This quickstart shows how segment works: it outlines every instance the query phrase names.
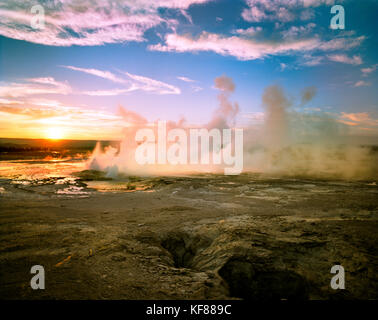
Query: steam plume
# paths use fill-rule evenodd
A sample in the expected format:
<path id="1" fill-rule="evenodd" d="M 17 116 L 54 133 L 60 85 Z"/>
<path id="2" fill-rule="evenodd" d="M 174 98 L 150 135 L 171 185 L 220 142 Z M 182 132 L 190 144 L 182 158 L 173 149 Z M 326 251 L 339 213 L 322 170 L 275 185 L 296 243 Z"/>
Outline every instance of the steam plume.
<path id="1" fill-rule="evenodd" d="M 316 87 L 312 86 L 310 87 L 308 87 L 302 90 L 301 97 L 301 104 L 302 106 L 306 104 L 312 100 L 316 94 L 317 91 Z"/>
<path id="2" fill-rule="evenodd" d="M 215 87 L 221 91 L 218 96 L 219 106 L 216 110 L 214 114 L 213 118 L 209 123 L 207 127 L 210 128 L 216 128 L 221 129 L 228 128 L 235 125 L 235 118 L 239 111 L 239 107 L 238 103 L 234 103 L 230 102 L 229 98 L 231 94 L 235 91 L 235 85 L 232 80 L 232 79 L 224 75 L 215 79 Z"/>
<path id="3" fill-rule="evenodd" d="M 266 88 L 262 96 L 262 105 L 265 111 L 265 117 L 262 126 L 253 125 L 244 129 L 244 171 L 261 172 L 269 175 L 298 177 L 352 179 L 378 179 L 378 160 L 377 153 L 368 147 L 351 143 L 348 134 L 347 126 L 337 121 L 329 115 L 320 113 L 312 114 L 296 112 L 292 109 L 293 104 L 280 86 L 274 85 Z M 115 177 L 121 172 L 128 174 L 176 174 L 196 171 L 191 165 L 171 166 L 173 165 L 143 167 L 136 165 L 134 155 L 137 144 L 135 140 L 135 133 L 139 128 L 156 127 L 156 123 L 150 123 L 140 115 L 120 107 L 119 112 L 127 124 L 124 130 L 125 138 L 121 141 L 119 150 L 111 147 L 104 152 L 98 145 L 87 165 L 92 169 L 107 171 L 109 176 Z M 231 78 L 224 75 L 215 79 L 215 86 L 220 92 L 218 96 L 219 105 L 210 121 L 206 126 L 209 129 L 215 128 L 222 129 L 231 127 L 235 125 L 235 118 L 239 111 L 238 103 L 230 101 L 230 97 L 235 90 L 235 85 Z M 301 106 L 311 101 L 315 96 L 317 91 L 315 87 L 307 87 L 299 93 L 299 101 Z M 191 128 L 183 118 L 179 122 L 167 121 L 167 129 L 181 128 L 187 131 Z M 213 166 L 205 169 L 215 173 L 220 168 Z"/>

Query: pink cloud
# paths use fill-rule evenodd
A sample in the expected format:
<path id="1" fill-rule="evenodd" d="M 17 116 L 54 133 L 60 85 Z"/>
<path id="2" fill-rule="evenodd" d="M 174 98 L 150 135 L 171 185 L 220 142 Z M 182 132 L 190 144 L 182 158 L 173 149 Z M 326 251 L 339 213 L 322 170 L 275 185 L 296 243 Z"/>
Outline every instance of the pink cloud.
<path id="1" fill-rule="evenodd" d="M 23 97 L 31 95 L 44 94 L 68 94 L 72 91 L 70 86 L 66 83 L 57 81 L 51 77 L 47 77 L 45 78 L 36 78 L 26 79 L 26 81 L 22 83 L 11 83 L 0 87 L 0 97 Z"/>
<path id="2" fill-rule="evenodd" d="M 373 134 L 378 134 L 378 119 L 373 118 L 371 114 L 367 112 L 351 113 L 341 112 L 337 120 L 339 122 L 351 128 L 351 132 L 358 133 L 369 132 Z"/>
<path id="3" fill-rule="evenodd" d="M 340 121 L 348 122 L 346 123 L 353 126 L 357 125 L 378 126 L 378 121 L 377 119 L 373 119 L 370 114 L 366 112 L 356 113 L 348 113 L 342 112 L 340 116 Z"/>
<path id="4" fill-rule="evenodd" d="M 378 66 L 378 64 L 376 64 L 370 67 L 362 68 L 361 71 L 363 74 L 363 76 L 368 76 L 368 75 L 376 70 Z"/>
<path id="5" fill-rule="evenodd" d="M 85 46 L 102 45 L 106 43 L 118 43 L 131 41 L 144 42 L 144 31 L 163 23 L 169 25 L 176 24 L 174 20 L 161 18 L 158 12 L 158 8 L 163 7 L 177 9 L 186 14 L 185 10 L 195 4 L 200 4 L 213 0 L 182 0 L 138 1 L 84 0 L 79 2 L 72 0 L 57 0 L 50 4 L 45 4 L 45 28 L 40 30 L 32 29 L 30 25 L 33 16 L 30 12 L 30 6 L 20 2 L 0 4 L 0 14 L 2 18 L 0 22 L 0 35 L 7 37 L 46 45 L 59 46 L 67 46 L 76 45 Z M 71 34 L 73 30 L 77 35 Z"/>
<path id="6" fill-rule="evenodd" d="M 242 18 L 249 22 L 275 21 L 286 22 L 295 20 L 299 12 L 300 19 L 305 20 L 310 20 L 313 16 L 308 7 L 316 7 L 322 5 L 329 5 L 334 4 L 335 0 L 246 0 L 247 7 L 242 12 Z"/>
<path id="7" fill-rule="evenodd" d="M 303 6 L 306 7 L 316 7 L 322 5 L 332 5 L 336 3 L 336 1 L 334 0 L 300 0 L 299 2 L 303 3 Z M 345 0 L 338 0 L 338 3 L 341 3 Z M 287 0 L 289 1 L 291 0 Z"/>
<path id="8" fill-rule="evenodd" d="M 83 94 L 91 96 L 115 96 L 124 94 L 135 90 L 131 89 L 133 88 L 127 89 L 123 89 L 115 88 L 117 89 L 103 90 L 85 91 L 81 93 Z"/>
<path id="9" fill-rule="evenodd" d="M 311 32 L 312 32 L 316 25 L 313 23 L 309 23 L 309 24 L 302 26 L 293 26 L 289 28 L 289 29 L 282 32 L 283 37 L 288 39 L 292 38 L 292 39 L 297 37 L 300 36 L 307 35 Z"/>
<path id="10" fill-rule="evenodd" d="M 334 54 L 332 55 L 328 55 L 328 59 L 335 62 L 338 62 L 347 64 L 358 65 L 362 64 L 362 58 L 359 56 L 355 55 L 352 57 L 348 57 L 347 55 L 343 54 Z"/>
<path id="11" fill-rule="evenodd" d="M 234 33 L 245 36 L 253 36 L 262 31 L 263 30 L 262 27 L 253 27 L 253 26 L 246 29 L 236 29 Z"/>
<path id="12" fill-rule="evenodd" d="M 225 56 L 233 56 L 240 60 L 251 60 L 263 58 L 269 55 L 287 54 L 291 52 L 327 51 L 331 51 L 342 48 L 346 46 L 357 46 L 363 39 L 363 37 L 356 39 L 339 38 L 328 41 L 322 41 L 318 38 L 281 40 L 276 42 L 268 41 L 258 41 L 254 39 L 247 39 L 243 37 L 235 36 L 229 37 L 207 32 L 202 32 L 196 39 L 188 35 L 168 34 L 165 39 L 165 44 L 150 45 L 148 49 L 165 52 L 189 52 L 212 51 Z"/>
<path id="13" fill-rule="evenodd" d="M 367 112 L 359 113 L 346 113 L 342 112 L 342 118 L 347 119 L 353 121 L 359 122 L 369 120 L 370 118 Z"/>
<path id="14" fill-rule="evenodd" d="M 268 15 L 262 10 L 257 7 L 251 7 L 251 8 L 244 10 L 243 9 L 242 15 L 243 19 L 249 22 L 260 22 L 260 21 L 268 19 Z"/>
<path id="15" fill-rule="evenodd" d="M 368 86 L 372 85 L 370 83 L 362 80 L 358 81 L 354 84 L 354 87 L 359 87 Z"/>
<path id="16" fill-rule="evenodd" d="M 346 50 L 351 49 L 357 47 L 366 39 L 364 35 L 359 37 L 351 38 L 352 37 L 346 38 L 337 38 L 321 43 L 318 49 L 321 50 L 328 51 L 341 50 L 339 49 Z"/>
<path id="17" fill-rule="evenodd" d="M 83 13 L 67 12 L 56 13 L 55 18 L 46 20 L 46 27 L 41 30 L 34 30 L 30 28 L 30 21 L 17 20 L 13 19 L 13 14 L 3 10 L 2 15 L 3 20 L 0 24 L 0 34 L 6 37 L 47 45 L 58 46 L 66 46 L 77 45 L 84 46 L 101 45 L 107 43 L 113 43 L 129 41 L 144 41 L 143 35 L 146 30 L 163 22 L 158 16 L 133 16 L 113 19 L 111 15 L 100 11 L 95 13 L 87 11 Z M 74 36 L 66 30 L 73 29 L 79 36 Z"/>

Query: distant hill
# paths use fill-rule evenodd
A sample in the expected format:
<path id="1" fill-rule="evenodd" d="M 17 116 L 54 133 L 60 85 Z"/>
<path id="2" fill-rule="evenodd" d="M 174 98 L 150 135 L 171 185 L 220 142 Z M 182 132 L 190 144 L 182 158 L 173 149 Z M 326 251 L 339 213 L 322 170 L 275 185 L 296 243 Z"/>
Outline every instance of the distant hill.
<path id="1" fill-rule="evenodd" d="M 58 158 L 66 156 L 73 156 L 79 154 L 88 154 L 94 149 L 98 141 L 92 140 L 58 140 L 36 139 L 0 138 L 0 160 L 13 160 L 18 159 L 41 158 L 49 157 Z M 119 147 L 119 141 L 100 141 L 101 145 L 103 148 L 110 145 L 117 148 Z"/>

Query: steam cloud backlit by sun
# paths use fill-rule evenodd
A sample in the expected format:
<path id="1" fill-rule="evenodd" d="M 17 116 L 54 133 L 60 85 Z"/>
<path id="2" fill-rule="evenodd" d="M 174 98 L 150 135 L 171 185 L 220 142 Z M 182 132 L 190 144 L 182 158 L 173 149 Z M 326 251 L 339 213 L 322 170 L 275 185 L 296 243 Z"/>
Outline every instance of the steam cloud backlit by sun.
<path id="1" fill-rule="evenodd" d="M 300 176 L 328 178 L 359 179 L 367 179 L 376 177 L 377 169 L 376 155 L 370 148 L 350 143 L 345 131 L 347 128 L 335 119 L 325 114 L 309 114 L 297 112 L 293 109 L 293 103 L 287 96 L 283 88 L 277 85 L 273 85 L 265 88 L 262 98 L 262 104 L 265 110 L 263 126 L 257 126 L 251 125 L 244 128 L 244 170 L 248 172 L 259 172 L 284 176 Z M 131 125 L 124 131 L 125 137 L 121 143 L 119 152 L 113 148 L 103 151 L 97 145 L 87 165 L 91 169 L 106 171 L 109 176 L 116 176 L 120 172 L 131 174 L 174 174 L 197 171 L 193 166 L 158 166 L 142 167 L 134 165 L 134 155 L 137 145 L 134 140 L 136 130 L 147 126 L 147 120 L 133 112 L 120 108 L 121 114 Z M 215 79 L 215 87 L 221 91 L 218 96 L 219 106 L 215 111 L 211 120 L 203 127 L 208 128 L 227 128 L 234 125 L 236 116 L 240 110 L 238 104 L 230 102 L 229 98 L 236 88 L 232 80 L 224 75 Z M 316 94 L 316 87 L 307 87 L 302 90 L 300 105 L 302 106 L 311 101 Z M 174 128 L 186 128 L 187 124 L 184 118 L 180 123 L 168 122 L 168 126 Z M 218 172 L 218 166 L 206 167 L 207 172 Z"/>

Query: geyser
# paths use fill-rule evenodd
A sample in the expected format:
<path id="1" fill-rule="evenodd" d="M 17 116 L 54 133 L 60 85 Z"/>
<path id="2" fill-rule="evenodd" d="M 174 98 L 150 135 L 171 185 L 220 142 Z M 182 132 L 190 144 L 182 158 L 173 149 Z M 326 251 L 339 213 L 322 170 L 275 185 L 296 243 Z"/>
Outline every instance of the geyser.
<path id="1" fill-rule="evenodd" d="M 239 110 L 239 104 L 230 102 L 230 97 L 236 88 L 232 80 L 224 75 L 215 79 L 215 87 L 221 91 L 218 95 L 219 105 L 212 118 L 204 127 L 188 126 L 184 118 L 176 123 L 172 121 L 166 122 L 166 131 L 172 133 L 165 139 L 161 140 L 158 132 L 151 134 L 157 127 L 158 123 L 150 123 L 139 114 L 120 108 L 120 113 L 128 125 L 124 130 L 124 138 L 121 142 L 119 150 L 110 147 L 103 152 L 98 145 L 94 151 L 88 163 L 89 168 L 106 171 L 108 176 L 115 177 L 121 172 L 126 174 L 147 175 L 174 174 L 202 172 L 237 174 L 243 171 L 259 172 L 277 176 L 349 179 L 376 179 L 378 175 L 378 157 L 373 148 L 359 144 L 352 144 L 348 135 L 348 127 L 325 113 L 304 113 L 293 110 L 293 104 L 280 86 L 275 85 L 267 87 L 262 96 L 262 104 L 265 110 L 263 122 L 259 125 L 251 125 L 243 128 L 243 147 L 240 146 L 241 137 L 237 135 L 238 130 L 232 129 Z M 316 87 L 307 87 L 300 92 L 298 106 L 302 107 L 316 96 Z M 145 158 L 148 165 L 140 165 L 134 158 L 138 152 L 143 160 L 143 154 L 151 154 Z M 191 132 L 198 135 L 198 146 L 191 147 Z M 147 129 L 146 134 L 135 138 L 139 129 Z M 235 136 L 235 142 L 230 139 L 232 131 Z M 223 136 L 223 129 L 231 130 Z M 223 157 L 223 167 L 218 161 Z M 242 155 L 240 149 L 244 150 Z"/>

